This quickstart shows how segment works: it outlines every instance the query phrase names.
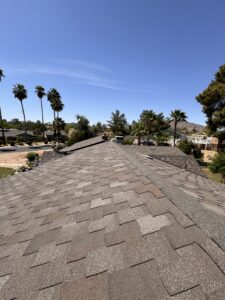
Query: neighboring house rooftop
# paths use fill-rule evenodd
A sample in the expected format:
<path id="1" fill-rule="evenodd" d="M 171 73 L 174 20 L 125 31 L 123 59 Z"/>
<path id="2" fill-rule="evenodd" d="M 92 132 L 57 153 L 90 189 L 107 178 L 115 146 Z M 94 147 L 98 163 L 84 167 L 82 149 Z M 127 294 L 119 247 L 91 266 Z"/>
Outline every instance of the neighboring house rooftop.
<path id="1" fill-rule="evenodd" d="M 45 131 L 45 135 L 48 136 L 53 136 L 54 135 L 54 131 L 50 130 L 46 130 L 48 131 Z M 67 135 L 65 131 L 61 130 L 60 133 L 60 135 L 66 136 Z"/>
<path id="2" fill-rule="evenodd" d="M 24 130 L 10 129 L 5 129 L 4 132 L 6 138 L 11 137 L 16 137 L 21 135 L 25 135 L 25 131 Z M 32 131 L 27 131 L 27 133 L 28 135 L 32 136 L 34 135 Z"/>
<path id="3" fill-rule="evenodd" d="M 211 299 L 224 300 L 225 288 L 225 187 L 202 177 L 157 159 L 150 159 L 134 149 L 107 142 L 77 151 L 67 156 L 46 163 L 32 171 L 7 178 L 0 181 L 1 194 L 0 199 L 0 291 L 1 299 L 68 300 L 121 300 L 125 299 L 183 300 Z"/>

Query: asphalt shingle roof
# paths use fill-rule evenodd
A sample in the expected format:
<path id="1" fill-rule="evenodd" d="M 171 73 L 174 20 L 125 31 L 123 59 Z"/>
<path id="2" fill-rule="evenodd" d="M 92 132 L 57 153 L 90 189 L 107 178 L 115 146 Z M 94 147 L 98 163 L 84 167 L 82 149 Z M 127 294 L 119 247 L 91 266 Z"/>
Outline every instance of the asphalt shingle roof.
<path id="1" fill-rule="evenodd" d="M 176 177 L 178 170 L 189 176 L 196 176 L 193 185 L 206 179 L 158 160 L 149 160 L 145 156 L 112 143 L 105 143 L 77 151 L 70 155 L 47 163 L 30 172 L 13 176 L 0 181 L 1 194 L 0 201 L 0 299 L 9 299 L 55 300 L 86 299 L 96 300 L 141 299 L 179 300 L 188 299 L 224 299 L 225 289 L 225 222 L 223 217 L 218 218 L 218 212 L 204 207 L 201 201 L 194 195 L 185 193 Z M 222 185 L 218 192 L 221 206 L 225 203 Z M 207 198 L 205 194 L 203 201 Z"/>
<path id="2" fill-rule="evenodd" d="M 95 145 L 105 142 L 105 140 L 103 140 L 101 136 L 97 136 L 80 142 L 75 143 L 72 145 L 64 148 L 58 151 L 61 153 L 70 153 L 74 151 L 89 147 Z"/>
<path id="3" fill-rule="evenodd" d="M 192 155 L 187 155 L 176 147 L 166 146 L 146 146 L 130 145 L 128 146 L 123 146 L 126 147 L 130 152 L 131 148 L 134 152 L 136 152 L 150 156 L 168 163 L 191 172 L 201 176 L 205 176 L 201 170 L 198 164 Z"/>

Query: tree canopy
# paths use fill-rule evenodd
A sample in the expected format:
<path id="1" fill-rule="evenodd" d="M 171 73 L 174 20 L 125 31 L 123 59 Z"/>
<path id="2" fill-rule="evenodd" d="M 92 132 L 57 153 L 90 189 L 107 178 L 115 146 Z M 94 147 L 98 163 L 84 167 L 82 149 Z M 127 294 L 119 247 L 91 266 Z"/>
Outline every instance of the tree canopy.
<path id="1" fill-rule="evenodd" d="M 165 119 L 163 113 L 159 113 L 159 114 L 156 113 L 152 110 L 145 110 L 141 113 L 140 118 L 140 122 L 142 125 L 142 126 L 148 135 L 150 135 L 166 129 L 169 128 L 169 121 Z"/>
<path id="2" fill-rule="evenodd" d="M 112 132 L 116 135 L 124 135 L 127 133 L 128 129 L 128 125 L 126 117 L 124 113 L 120 113 L 119 109 L 114 112 L 112 112 L 111 117 L 112 118 L 108 121 L 107 122 Z"/>
<path id="3" fill-rule="evenodd" d="M 220 147 L 221 143 L 225 138 L 225 65 L 222 65 L 219 69 L 215 76 L 214 80 L 210 82 L 210 83 L 206 89 L 196 97 L 196 100 L 202 105 L 202 109 L 205 114 L 207 118 L 207 124 L 210 134 L 214 134 L 218 137 L 219 141 L 218 146 Z"/>

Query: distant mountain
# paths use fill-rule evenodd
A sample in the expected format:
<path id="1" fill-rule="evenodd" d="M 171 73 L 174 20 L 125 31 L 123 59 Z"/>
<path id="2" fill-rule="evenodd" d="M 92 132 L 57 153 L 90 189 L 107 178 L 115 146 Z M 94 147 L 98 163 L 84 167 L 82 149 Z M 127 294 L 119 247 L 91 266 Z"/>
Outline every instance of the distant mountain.
<path id="1" fill-rule="evenodd" d="M 202 125 L 189 122 L 178 122 L 177 129 L 185 133 L 189 133 L 198 132 L 202 133 L 205 130 L 205 126 Z M 170 124 L 171 128 L 174 128 L 174 121 L 171 121 Z"/>

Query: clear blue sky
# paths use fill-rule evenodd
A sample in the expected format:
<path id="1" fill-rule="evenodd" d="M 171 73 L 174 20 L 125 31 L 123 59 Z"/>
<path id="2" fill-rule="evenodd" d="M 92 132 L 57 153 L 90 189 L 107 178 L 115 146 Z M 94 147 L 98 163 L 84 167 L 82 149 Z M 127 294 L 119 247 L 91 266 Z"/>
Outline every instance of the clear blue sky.
<path id="1" fill-rule="evenodd" d="M 171 110 L 180 109 L 186 112 L 190 121 L 204 124 L 205 118 L 195 98 L 208 84 L 220 65 L 225 64 L 225 28 L 224 23 L 225 1 L 220 0 L 59 0 L 0 0 L 1 39 L 0 52 L 0 67 L 4 70 L 6 78 L 0 83 L 0 101 L 5 119 L 22 118 L 20 106 L 17 100 L 12 97 L 12 85 L 20 82 L 27 88 L 29 97 L 24 101 L 27 118 L 33 120 L 41 119 L 40 106 L 34 91 L 35 85 L 43 85 L 47 90 L 54 86 L 61 93 L 65 106 L 62 116 L 66 121 L 74 121 L 77 113 L 83 114 L 89 118 L 92 123 L 98 121 L 106 122 L 113 110 L 118 109 L 126 114 L 128 121 L 136 120 L 143 109 L 152 109 L 168 116 Z M 44 105 L 46 121 L 50 121 L 53 115 L 46 100 Z"/>

